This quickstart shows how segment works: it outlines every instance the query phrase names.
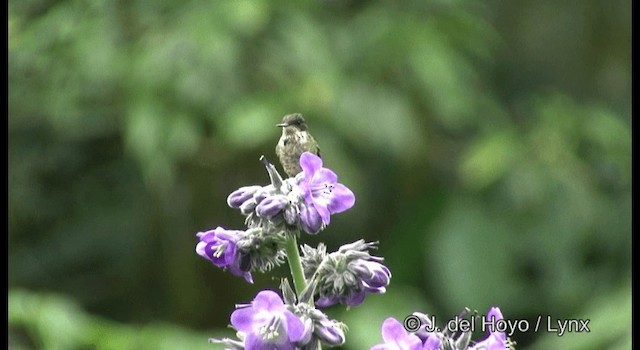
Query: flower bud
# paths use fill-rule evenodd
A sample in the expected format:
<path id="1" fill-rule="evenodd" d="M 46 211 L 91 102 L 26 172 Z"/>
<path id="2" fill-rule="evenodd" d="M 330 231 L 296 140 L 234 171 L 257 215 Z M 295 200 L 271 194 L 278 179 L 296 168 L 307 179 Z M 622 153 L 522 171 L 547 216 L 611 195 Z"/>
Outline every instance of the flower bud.
<path id="1" fill-rule="evenodd" d="M 288 203 L 289 203 L 285 195 L 272 195 L 264 199 L 257 205 L 255 209 L 257 214 L 262 217 L 270 218 L 276 215 L 282 211 Z"/>
<path id="2" fill-rule="evenodd" d="M 290 205 L 285 207 L 283 214 L 285 220 L 288 225 L 294 225 L 298 222 L 299 216 L 297 210 L 295 206 Z"/>
<path id="3" fill-rule="evenodd" d="M 310 234 L 317 234 L 322 228 L 323 222 L 321 217 L 317 210 L 313 206 L 307 205 L 300 205 L 300 224 L 302 229 L 306 232 Z"/>
<path id="4" fill-rule="evenodd" d="M 264 190 L 262 190 L 254 193 L 253 198 L 258 204 L 262 202 L 269 194 Z"/>
<path id="5" fill-rule="evenodd" d="M 246 201 L 254 196 L 254 194 L 262 188 L 261 186 L 246 186 L 240 188 L 233 192 L 228 196 L 227 201 L 228 205 L 232 208 L 239 208 Z"/>
<path id="6" fill-rule="evenodd" d="M 248 215 L 252 213 L 256 207 L 258 203 L 257 203 L 256 199 L 252 198 L 242 203 L 242 204 L 239 208 L 242 214 L 244 215 Z"/>
<path id="7" fill-rule="evenodd" d="M 387 267 L 379 263 L 374 261 L 357 260 L 353 262 L 351 267 L 353 271 L 357 273 L 358 277 L 365 283 L 367 287 L 374 288 L 386 287 L 390 281 L 391 273 Z"/>
<path id="8" fill-rule="evenodd" d="M 336 322 L 325 319 L 315 324 L 315 333 L 318 338 L 325 344 L 329 346 L 336 346 L 344 344 L 345 340 L 345 335 L 343 329 Z"/>

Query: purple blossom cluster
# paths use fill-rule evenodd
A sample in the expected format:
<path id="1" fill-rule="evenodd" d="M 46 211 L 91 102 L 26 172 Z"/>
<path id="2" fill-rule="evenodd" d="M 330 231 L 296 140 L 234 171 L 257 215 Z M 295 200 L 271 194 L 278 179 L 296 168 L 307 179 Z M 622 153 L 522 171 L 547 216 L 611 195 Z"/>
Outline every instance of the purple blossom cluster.
<path id="1" fill-rule="evenodd" d="M 360 305 L 368 294 L 383 294 L 390 282 L 391 272 L 383 263 L 383 257 L 371 255 L 369 251 L 377 248 L 377 243 L 360 240 L 341 246 L 337 251 L 328 253 L 323 242 L 314 248 L 307 245 L 297 246 L 296 240 L 301 232 L 314 235 L 325 229 L 331 223 L 331 215 L 346 211 L 354 205 L 355 197 L 352 191 L 338 181 L 337 175 L 331 170 L 324 167 L 321 158 L 307 151 L 299 158 L 302 172 L 284 180 L 274 166 L 262 158 L 271 183 L 265 186 L 255 185 L 242 187 L 230 194 L 227 199 L 228 206 L 239 210 L 245 217 L 246 230 L 233 230 L 220 227 L 197 233 L 196 253 L 221 268 L 253 284 L 253 272 L 267 272 L 288 260 L 296 289 L 295 293 L 286 278 L 281 281 L 282 294 L 269 290 L 261 290 L 250 303 L 237 305 L 230 318 L 230 323 L 236 332 L 236 338 L 210 339 L 215 343 L 222 344 L 226 350 L 321 350 L 323 346 L 334 347 L 345 343 L 345 325 L 328 317 L 325 313 L 318 309 L 340 304 L 350 307 Z M 471 333 L 452 334 L 445 332 L 420 330 L 416 332 L 407 332 L 399 321 L 387 317 L 382 326 L 383 343 L 373 346 L 370 350 L 490 350 L 507 349 L 511 345 L 504 333 L 492 332 L 482 341 L 471 344 Z M 488 315 L 498 320 L 503 318 L 499 308 L 491 308 Z M 414 313 L 425 324 L 430 322 L 426 314 Z"/>
<path id="2" fill-rule="evenodd" d="M 385 292 L 391 278 L 391 271 L 382 264 L 383 258 L 370 255 L 368 250 L 376 248 L 377 243 L 366 243 L 362 240 L 341 246 L 336 252 L 327 254 L 325 245 L 320 243 L 317 249 L 306 245 L 302 247 L 303 255 L 302 259 L 305 270 L 305 274 L 308 279 L 317 283 L 315 291 L 317 297 L 316 306 L 327 307 L 339 303 L 349 306 L 357 306 L 363 302 L 367 294 L 381 294 Z"/>
<path id="3" fill-rule="evenodd" d="M 435 328 L 427 315 L 417 312 L 413 314 L 421 320 L 421 326 L 419 330 L 415 332 L 408 332 L 399 321 L 392 317 L 385 319 L 382 325 L 381 332 L 384 343 L 375 345 L 369 350 L 444 350 L 448 349 L 455 350 L 502 350 L 513 349 L 513 344 L 507 337 L 505 333 L 493 329 L 489 329 L 489 333 L 487 337 L 481 341 L 471 344 L 471 332 L 463 332 L 456 334 L 447 330 L 443 331 L 427 331 Z M 494 323 L 503 319 L 503 315 L 498 307 L 492 307 L 487 314 L 487 319 L 492 319 Z"/>
<path id="4" fill-rule="evenodd" d="M 196 252 L 204 258 L 251 283 L 253 279 L 251 272 L 266 272 L 284 263 L 285 259 L 284 245 L 287 235 L 296 233 L 301 230 L 310 234 L 316 234 L 330 224 L 330 216 L 347 210 L 355 204 L 355 196 L 347 187 L 337 182 L 337 175 L 329 169 L 323 167 L 321 159 L 317 156 L 307 152 L 302 155 L 300 161 L 303 172 L 294 177 L 283 180 L 273 165 L 263 161 L 272 183 L 265 186 L 254 185 L 242 187 L 230 194 L 227 199 L 228 205 L 241 211 L 246 217 L 247 230 L 231 230 L 220 227 L 208 231 L 196 233 L 200 241 L 196 246 Z"/>
<path id="5" fill-rule="evenodd" d="M 332 347 L 344 344 L 346 325 L 331 319 L 316 307 L 324 307 L 339 303 L 352 306 L 362 303 L 366 293 L 384 293 L 391 277 L 389 269 L 382 264 L 382 258 L 369 255 L 368 250 L 374 248 L 376 244 L 359 241 L 342 247 L 336 252 L 327 254 L 324 245 L 320 243 L 318 254 L 312 253 L 311 247 L 305 246 L 301 248 L 306 254 L 302 260 L 298 275 L 308 281 L 305 289 L 294 293 L 286 279 L 281 284 L 283 299 L 276 292 L 269 290 L 260 291 L 251 303 L 238 305 L 231 316 L 230 323 L 237 333 L 235 338 L 211 339 L 212 342 L 223 344 L 226 349 L 316 350 L 326 346 Z M 232 230 L 221 227 L 197 233 L 198 241 L 195 252 L 212 263 L 253 284 L 253 271 L 266 272 L 290 259 L 289 243 L 302 231 L 314 235 L 325 229 L 330 223 L 331 215 L 346 211 L 354 205 L 355 197 L 351 190 L 339 182 L 336 174 L 323 166 L 322 160 L 316 155 L 306 152 L 300 156 L 301 173 L 284 180 L 272 164 L 263 159 L 271 183 L 265 186 L 255 185 L 242 187 L 230 194 L 227 199 L 228 206 L 239 210 L 245 217 L 246 230 Z M 346 269 L 335 269 L 336 263 L 344 264 Z M 310 259 L 312 255 L 319 261 Z"/>
<path id="6" fill-rule="evenodd" d="M 325 228 L 330 222 L 331 215 L 343 212 L 351 208 L 355 202 L 355 197 L 352 191 L 342 184 L 337 182 L 338 177 L 332 170 L 323 167 L 322 160 L 317 156 L 307 151 L 300 156 L 300 164 L 303 171 L 295 177 L 284 180 L 270 163 L 265 165 L 272 181 L 269 186 L 249 186 L 243 187 L 231 193 L 227 200 L 229 206 L 240 210 L 247 218 L 247 226 L 258 226 L 266 220 L 275 225 L 286 223 L 285 228 L 289 230 L 300 229 L 309 234 L 316 234 Z"/>
<path id="7" fill-rule="evenodd" d="M 229 338 L 219 339 L 211 339 L 212 342 L 224 344 L 226 349 L 243 349 L 310 350 L 317 349 L 318 343 L 328 346 L 337 346 L 345 343 L 344 325 L 334 320 L 330 320 L 327 316 L 306 302 L 284 302 L 277 292 L 269 290 L 264 290 L 259 292 L 251 303 L 236 305 L 236 309 L 231 316 L 231 325 L 237 332 L 238 340 Z"/>

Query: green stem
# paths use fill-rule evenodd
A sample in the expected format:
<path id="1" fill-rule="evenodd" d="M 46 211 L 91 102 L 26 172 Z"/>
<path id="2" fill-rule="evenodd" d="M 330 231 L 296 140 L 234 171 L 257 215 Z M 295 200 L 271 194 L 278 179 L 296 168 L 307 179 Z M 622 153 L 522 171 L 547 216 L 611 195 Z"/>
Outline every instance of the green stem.
<path id="1" fill-rule="evenodd" d="M 299 296 L 306 286 L 306 282 L 297 244 L 296 234 L 294 233 L 289 235 L 286 242 L 285 247 L 286 254 L 290 269 L 293 280 L 295 290 L 297 295 Z"/>
<path id="2" fill-rule="evenodd" d="M 293 233 L 288 236 L 285 246 L 285 249 L 290 269 L 294 284 L 294 288 L 297 296 L 299 296 L 306 287 L 306 282 L 297 244 L 296 233 Z M 317 339 L 317 349 L 322 350 L 322 346 L 321 342 Z"/>

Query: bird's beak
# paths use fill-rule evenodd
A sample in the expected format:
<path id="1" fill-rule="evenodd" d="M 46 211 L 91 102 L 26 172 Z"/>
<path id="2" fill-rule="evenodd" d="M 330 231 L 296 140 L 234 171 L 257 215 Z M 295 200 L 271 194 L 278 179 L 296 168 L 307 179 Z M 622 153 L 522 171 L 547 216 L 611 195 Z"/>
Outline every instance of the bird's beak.
<path id="1" fill-rule="evenodd" d="M 281 124 L 276 124 L 277 127 L 285 127 L 288 125 L 285 123 L 279 123 Z"/>

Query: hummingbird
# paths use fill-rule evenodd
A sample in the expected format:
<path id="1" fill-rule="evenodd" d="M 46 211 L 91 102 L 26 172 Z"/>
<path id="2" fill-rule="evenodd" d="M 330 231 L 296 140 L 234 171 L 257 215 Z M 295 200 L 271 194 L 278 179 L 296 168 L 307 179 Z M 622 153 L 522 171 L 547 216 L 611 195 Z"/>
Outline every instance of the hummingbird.
<path id="1" fill-rule="evenodd" d="M 285 172 L 289 177 L 293 177 L 302 171 L 299 161 L 301 154 L 305 152 L 310 152 L 320 156 L 320 151 L 317 142 L 308 131 L 307 125 L 301 113 L 287 114 L 283 118 L 282 123 L 275 125 L 282 128 L 282 134 L 275 149 L 276 153 Z"/>

